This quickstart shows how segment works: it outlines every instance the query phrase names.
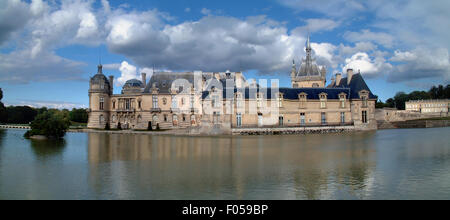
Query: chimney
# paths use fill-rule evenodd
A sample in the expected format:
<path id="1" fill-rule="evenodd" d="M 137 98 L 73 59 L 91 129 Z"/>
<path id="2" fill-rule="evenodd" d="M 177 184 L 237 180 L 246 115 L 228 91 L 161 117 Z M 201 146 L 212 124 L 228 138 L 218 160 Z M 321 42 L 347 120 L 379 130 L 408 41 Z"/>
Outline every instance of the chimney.
<path id="1" fill-rule="evenodd" d="M 335 78 L 336 82 L 336 85 L 339 85 L 342 78 L 342 77 L 341 73 L 336 73 L 336 80 Z"/>
<path id="2" fill-rule="evenodd" d="M 146 86 L 146 73 L 141 73 L 142 81 L 144 89 Z"/>
<path id="3" fill-rule="evenodd" d="M 114 76 L 112 75 L 109 76 L 109 80 L 110 86 L 111 94 L 113 94 L 113 88 L 114 80 Z"/>
<path id="4" fill-rule="evenodd" d="M 353 69 L 347 69 L 347 85 L 349 85 L 351 81 L 353 74 Z"/>

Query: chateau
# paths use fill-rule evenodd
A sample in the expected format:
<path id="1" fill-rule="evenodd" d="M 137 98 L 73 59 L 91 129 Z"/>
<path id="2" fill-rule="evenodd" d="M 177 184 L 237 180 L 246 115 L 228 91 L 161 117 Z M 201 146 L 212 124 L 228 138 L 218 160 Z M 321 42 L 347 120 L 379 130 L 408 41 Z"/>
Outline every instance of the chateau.
<path id="1" fill-rule="evenodd" d="M 291 88 L 268 87 L 254 82 L 247 81 L 242 72 L 204 72 L 200 71 L 188 72 L 155 72 L 147 82 L 146 74 L 142 72 L 142 79 L 131 79 L 125 83 L 120 94 L 113 94 L 113 88 L 114 80 L 113 76 L 106 77 L 102 71 L 102 66 L 98 65 L 98 72 L 90 79 L 89 98 L 89 114 L 88 127 L 104 129 L 108 124 L 111 128 L 116 128 L 120 125 L 121 129 L 145 129 L 151 128 L 172 129 L 188 128 L 206 133 L 213 130 L 228 132 L 234 129 L 245 128 L 283 128 L 345 126 L 351 127 L 357 130 L 368 130 L 377 129 L 375 117 L 375 104 L 377 97 L 371 92 L 360 73 L 354 73 L 352 69 L 348 69 L 345 78 L 339 72 L 331 79 L 331 83 L 326 86 L 326 68 L 318 66 L 312 57 L 312 50 L 309 37 L 306 44 L 306 58 L 301 61 L 298 71 L 294 61 L 291 73 Z"/>

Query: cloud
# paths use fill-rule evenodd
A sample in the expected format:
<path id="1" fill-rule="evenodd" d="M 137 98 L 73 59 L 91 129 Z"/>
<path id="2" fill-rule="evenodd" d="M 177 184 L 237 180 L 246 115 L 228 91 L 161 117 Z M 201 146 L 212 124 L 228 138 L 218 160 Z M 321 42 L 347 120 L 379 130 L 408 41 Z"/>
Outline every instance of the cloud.
<path id="1" fill-rule="evenodd" d="M 0 45 L 10 38 L 12 33 L 23 28 L 31 17 L 32 16 L 30 12 L 29 6 L 25 3 L 20 1 L 14 0 L 2 0 L 0 3 Z"/>
<path id="2" fill-rule="evenodd" d="M 123 86 L 127 80 L 134 79 L 142 80 L 141 79 L 141 73 L 146 73 L 147 80 L 151 77 L 153 73 L 153 69 L 147 68 L 148 67 L 140 68 L 138 69 L 137 67 L 133 65 L 128 63 L 127 61 L 123 61 L 117 69 L 121 72 L 121 76 L 115 81 L 116 86 Z M 112 68 L 117 66 L 117 64 L 113 64 L 108 66 L 108 67 Z"/>
<path id="3" fill-rule="evenodd" d="M 393 57 L 389 59 L 392 61 L 398 62 L 401 64 L 396 65 L 389 76 L 387 81 L 394 82 L 415 80 L 418 79 L 433 78 L 442 80 L 448 83 L 450 80 L 450 58 L 449 54 L 448 49 L 444 48 L 436 48 L 432 49 L 422 46 L 420 46 L 410 51 L 396 51 Z"/>
<path id="4" fill-rule="evenodd" d="M 335 51 L 337 47 L 329 43 L 311 43 L 311 46 L 314 52 L 318 62 L 329 67 L 336 68 L 338 64 L 335 59 Z"/>
<path id="5" fill-rule="evenodd" d="M 293 9 L 297 11 L 313 11 L 328 15 L 329 16 L 337 17 L 350 16 L 358 12 L 365 11 L 366 7 L 362 1 L 352 0 L 278 0 L 281 4 L 285 6 Z"/>
<path id="6" fill-rule="evenodd" d="M 261 16 L 238 19 L 233 17 L 217 16 L 206 16 L 197 21 L 180 23 L 175 25 L 166 25 L 162 28 L 158 28 L 161 19 L 154 20 L 155 24 L 139 19 L 143 16 L 131 15 L 114 18 L 108 22 L 111 31 L 108 36 L 108 47 L 114 52 L 122 54 L 129 58 L 139 66 L 153 66 L 175 70 L 188 70 L 221 71 L 228 69 L 241 69 L 245 70 L 254 69 L 259 70 L 261 74 L 277 71 L 283 71 L 288 72 L 291 58 L 295 55 L 303 54 L 305 38 L 297 33 L 289 34 L 286 27 L 274 21 Z M 154 18 L 159 16 L 153 12 L 145 12 L 153 13 Z"/>
<path id="7" fill-rule="evenodd" d="M 352 32 L 348 31 L 344 34 L 344 38 L 349 41 L 352 42 L 367 41 L 376 43 L 383 46 L 387 48 L 391 48 L 393 45 L 394 41 L 394 37 L 391 35 L 386 33 L 378 32 L 373 32 L 367 29 L 365 29 L 360 32 Z"/>
<path id="8" fill-rule="evenodd" d="M 299 28 L 299 30 L 306 33 L 309 32 L 311 33 L 318 32 L 330 31 L 334 29 L 340 25 L 340 23 L 341 22 L 330 19 L 307 19 L 305 20 L 306 24 L 305 26 Z"/>
<path id="9" fill-rule="evenodd" d="M 184 11 L 186 12 L 190 12 L 191 10 L 192 9 L 188 7 L 187 9 L 186 7 Z"/>
<path id="10" fill-rule="evenodd" d="M 20 51 L 14 51 L 8 54 L 0 54 L 0 81 L 14 83 L 28 83 L 34 81 L 45 81 L 68 80 L 82 80 L 81 74 L 83 73 L 82 68 L 84 65 L 83 63 L 74 61 L 60 57 L 51 52 L 43 51 L 39 52 L 38 57 L 29 50 L 22 50 Z"/>
<path id="11" fill-rule="evenodd" d="M 361 52 L 359 52 L 350 57 L 346 59 L 344 67 L 342 68 L 342 72 L 346 72 L 347 69 L 352 69 L 357 72 L 359 71 L 364 75 L 368 77 L 374 77 L 382 75 L 384 75 L 386 71 L 388 71 L 392 68 L 391 64 L 385 62 L 385 60 L 382 56 L 378 56 L 374 58 L 371 58 L 367 53 Z"/>
<path id="12" fill-rule="evenodd" d="M 68 109 L 70 110 L 74 108 L 87 108 L 87 106 L 83 104 L 77 103 L 67 102 L 61 101 L 57 101 L 37 100 L 19 100 L 15 102 L 6 102 L 5 105 L 10 106 L 28 106 L 36 108 L 47 107 L 47 108 L 60 109 Z"/>
<path id="13" fill-rule="evenodd" d="M 211 10 L 206 8 L 202 8 L 201 10 L 201 14 L 206 15 L 210 15 L 211 14 Z"/>

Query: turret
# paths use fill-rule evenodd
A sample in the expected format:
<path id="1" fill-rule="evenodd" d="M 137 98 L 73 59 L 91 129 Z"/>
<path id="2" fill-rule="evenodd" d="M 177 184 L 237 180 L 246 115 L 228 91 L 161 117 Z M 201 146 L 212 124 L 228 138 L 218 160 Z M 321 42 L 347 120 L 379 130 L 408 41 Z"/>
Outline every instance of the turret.
<path id="1" fill-rule="evenodd" d="M 102 64 L 98 65 L 98 69 L 97 74 L 90 78 L 89 97 L 89 111 L 88 128 L 104 128 L 109 121 L 109 108 L 110 96 L 112 93 L 113 86 L 112 88 L 113 79 L 111 75 L 109 81 L 102 71 Z"/>

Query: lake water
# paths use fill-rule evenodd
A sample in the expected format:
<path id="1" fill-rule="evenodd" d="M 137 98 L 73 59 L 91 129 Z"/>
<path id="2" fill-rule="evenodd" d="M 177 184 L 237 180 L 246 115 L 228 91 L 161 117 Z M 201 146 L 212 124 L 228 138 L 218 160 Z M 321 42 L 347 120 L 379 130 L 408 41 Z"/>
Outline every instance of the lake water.
<path id="1" fill-rule="evenodd" d="M 317 135 L 266 136 L 209 137 L 195 137 L 91 133 L 67 133 L 64 141 L 31 141 L 23 138 L 24 130 L 0 130 L 0 199 L 264 199 L 450 199 L 450 127 L 445 128 L 380 130 L 372 132 L 363 132 Z"/>

